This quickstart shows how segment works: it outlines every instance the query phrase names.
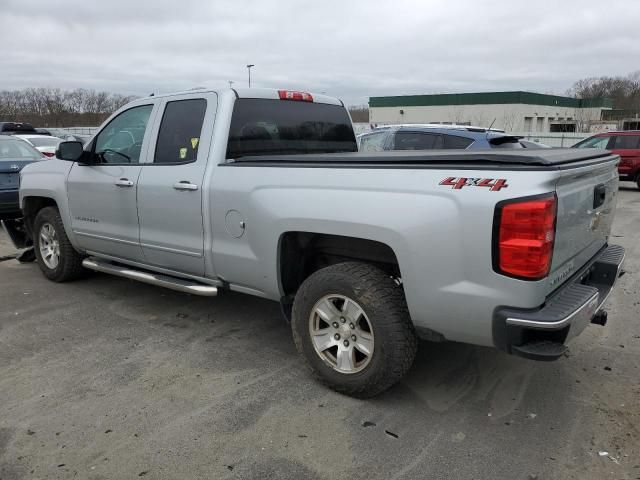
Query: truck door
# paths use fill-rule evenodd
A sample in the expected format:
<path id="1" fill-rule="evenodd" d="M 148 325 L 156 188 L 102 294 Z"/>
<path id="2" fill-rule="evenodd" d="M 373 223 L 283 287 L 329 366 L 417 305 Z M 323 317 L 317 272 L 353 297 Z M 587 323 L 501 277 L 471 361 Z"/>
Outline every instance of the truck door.
<path id="1" fill-rule="evenodd" d="M 141 167 L 140 161 L 145 158 L 149 142 L 148 127 L 154 108 L 154 101 L 147 104 L 134 106 L 120 113 L 105 126 L 89 145 L 98 164 L 92 165 L 74 164 L 67 179 L 67 189 L 72 229 L 80 246 L 90 252 L 95 252 L 135 261 L 143 260 L 142 253 L 139 242 L 139 230 L 136 203 L 136 189 Z"/>
<path id="2" fill-rule="evenodd" d="M 142 167 L 138 191 L 138 212 L 140 223 L 140 242 L 146 261 L 152 265 L 192 275 L 204 276 L 203 186 L 203 182 L 217 106 L 217 96 L 213 93 L 172 96 L 164 100 L 160 107 L 162 112 L 156 140 L 153 144 L 149 162 Z"/>

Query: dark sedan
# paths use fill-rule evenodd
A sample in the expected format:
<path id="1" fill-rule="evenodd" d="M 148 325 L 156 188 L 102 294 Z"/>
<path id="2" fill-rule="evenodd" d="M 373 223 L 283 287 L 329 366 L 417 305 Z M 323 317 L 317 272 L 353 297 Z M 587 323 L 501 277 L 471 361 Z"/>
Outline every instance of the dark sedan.
<path id="1" fill-rule="evenodd" d="M 24 166 L 33 162 L 45 159 L 40 152 L 25 141 L 10 136 L 0 135 L 0 220 L 6 220 L 18 217 L 21 215 L 18 196 L 19 188 L 19 172 Z"/>

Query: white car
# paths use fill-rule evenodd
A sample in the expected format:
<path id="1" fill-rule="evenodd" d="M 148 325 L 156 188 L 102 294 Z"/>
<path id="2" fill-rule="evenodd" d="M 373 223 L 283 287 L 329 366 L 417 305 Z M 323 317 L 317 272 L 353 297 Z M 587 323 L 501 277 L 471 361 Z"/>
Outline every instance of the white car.
<path id="1" fill-rule="evenodd" d="M 57 137 L 46 135 L 13 135 L 16 137 L 26 141 L 47 157 L 51 158 L 55 156 L 55 152 L 57 147 L 59 143 L 63 141 L 62 139 Z"/>

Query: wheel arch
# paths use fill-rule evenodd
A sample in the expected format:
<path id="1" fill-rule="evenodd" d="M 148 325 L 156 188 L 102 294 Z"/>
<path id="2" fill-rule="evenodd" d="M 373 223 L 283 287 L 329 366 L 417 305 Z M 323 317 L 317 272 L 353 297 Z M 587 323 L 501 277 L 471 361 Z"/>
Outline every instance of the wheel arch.
<path id="1" fill-rule="evenodd" d="M 53 198 L 44 196 L 27 196 L 22 199 L 22 210 L 25 222 L 25 227 L 29 235 L 32 235 L 33 231 L 33 223 L 38 212 L 44 208 L 52 206 L 58 208 L 59 208 L 57 203 Z"/>
<path id="2" fill-rule="evenodd" d="M 297 231 L 286 231 L 280 237 L 278 243 L 278 285 L 281 293 L 283 305 L 290 303 L 297 290 L 304 280 L 317 270 L 332 265 L 348 261 L 358 261 L 376 265 L 391 276 L 401 277 L 400 267 L 397 256 L 393 249 L 385 243 L 369 239 L 351 236 L 346 236 L 322 233 Z"/>

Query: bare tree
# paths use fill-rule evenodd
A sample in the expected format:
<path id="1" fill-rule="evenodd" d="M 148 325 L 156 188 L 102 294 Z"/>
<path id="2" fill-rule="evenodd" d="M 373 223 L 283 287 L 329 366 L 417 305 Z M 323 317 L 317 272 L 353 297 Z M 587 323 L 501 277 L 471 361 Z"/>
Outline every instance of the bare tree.
<path id="1" fill-rule="evenodd" d="M 507 110 L 505 109 L 503 113 L 502 122 L 502 127 L 507 133 L 514 130 L 517 117 L 517 113 L 513 110 Z"/>
<path id="2" fill-rule="evenodd" d="M 349 112 L 354 123 L 369 123 L 369 111 L 367 107 L 362 105 L 360 106 L 353 106 L 349 107 Z"/>
<path id="3" fill-rule="evenodd" d="M 0 121 L 21 121 L 44 127 L 87 126 L 94 126 L 99 124 L 114 111 L 133 99 L 133 97 L 84 89 L 66 90 L 47 88 L 28 88 L 26 89 L 0 92 Z"/>
<path id="4" fill-rule="evenodd" d="M 455 106 L 450 109 L 449 113 L 449 117 L 453 123 L 458 124 L 459 124 L 463 123 L 465 114 L 465 111 L 464 106 Z"/>
<path id="5" fill-rule="evenodd" d="M 571 96 L 584 99 L 593 98 L 608 98 L 612 99 L 616 109 L 637 110 L 640 108 L 640 71 L 635 71 L 624 77 L 619 76 L 615 77 L 592 77 L 579 80 L 566 92 Z"/>

